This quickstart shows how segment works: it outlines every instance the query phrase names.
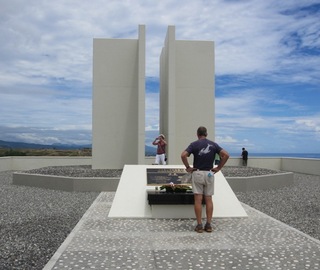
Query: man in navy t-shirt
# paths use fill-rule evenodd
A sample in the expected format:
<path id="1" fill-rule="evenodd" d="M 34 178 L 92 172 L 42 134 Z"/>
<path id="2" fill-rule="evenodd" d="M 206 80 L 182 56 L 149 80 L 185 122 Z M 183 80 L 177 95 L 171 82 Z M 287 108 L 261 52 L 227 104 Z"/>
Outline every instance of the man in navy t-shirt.
<path id="1" fill-rule="evenodd" d="M 217 173 L 225 165 L 230 155 L 216 143 L 207 139 L 207 129 L 202 126 L 198 128 L 197 133 L 198 140 L 193 142 L 182 152 L 181 157 L 183 163 L 186 167 L 187 172 L 192 173 L 192 187 L 194 195 L 194 206 L 197 223 L 195 230 L 200 233 L 203 233 L 202 216 L 202 201 L 204 196 L 206 206 L 206 216 L 207 220 L 204 229 L 208 232 L 212 232 L 211 222 L 213 213 L 213 207 L 212 196 L 214 193 L 214 173 Z M 218 166 L 214 168 L 214 160 L 217 153 L 220 157 L 220 161 Z M 193 167 L 189 166 L 188 158 L 192 153 L 194 158 L 193 163 Z"/>

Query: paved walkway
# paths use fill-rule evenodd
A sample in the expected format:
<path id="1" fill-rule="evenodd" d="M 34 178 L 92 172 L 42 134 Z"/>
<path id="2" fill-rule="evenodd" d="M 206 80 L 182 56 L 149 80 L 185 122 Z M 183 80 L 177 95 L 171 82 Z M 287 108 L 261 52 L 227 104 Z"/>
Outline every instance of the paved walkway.
<path id="1" fill-rule="evenodd" d="M 211 269 L 218 270 L 235 269 L 239 270 L 250 269 L 293 270 L 320 269 L 320 241 L 310 237 L 246 205 L 243 206 L 248 214 L 248 218 L 227 218 L 215 219 L 213 223 L 216 228 L 214 232 L 210 234 L 205 232 L 200 234 L 193 231 L 194 225 L 194 219 L 131 219 L 107 218 L 115 193 L 109 192 L 103 192 L 98 197 L 68 237 L 45 267 L 44 270 L 55 269 L 175 269 Z"/>

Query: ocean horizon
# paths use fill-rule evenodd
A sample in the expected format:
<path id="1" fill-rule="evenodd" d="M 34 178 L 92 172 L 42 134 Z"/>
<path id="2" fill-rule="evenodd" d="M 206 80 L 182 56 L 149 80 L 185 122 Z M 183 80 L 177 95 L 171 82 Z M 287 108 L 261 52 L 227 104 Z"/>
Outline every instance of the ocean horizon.
<path id="1" fill-rule="evenodd" d="M 302 158 L 309 158 L 320 159 L 320 153 L 250 153 L 249 151 L 249 155 L 248 158 L 253 157 L 278 157 L 276 158 L 283 157 Z M 230 155 L 232 158 L 236 158 L 237 157 L 241 158 L 241 153 L 230 153 Z"/>

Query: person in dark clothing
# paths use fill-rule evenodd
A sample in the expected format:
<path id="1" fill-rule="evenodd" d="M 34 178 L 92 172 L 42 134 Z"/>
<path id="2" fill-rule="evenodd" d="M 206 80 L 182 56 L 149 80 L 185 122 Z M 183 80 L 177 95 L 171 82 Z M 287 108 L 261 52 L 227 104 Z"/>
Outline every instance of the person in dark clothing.
<path id="1" fill-rule="evenodd" d="M 183 163 L 186 167 L 186 171 L 192 174 L 192 188 L 194 195 L 194 208 L 197 221 L 197 225 L 195 231 L 199 233 L 203 233 L 202 216 L 202 200 L 204 199 L 206 206 L 206 223 L 204 229 L 207 232 L 212 232 L 211 222 L 213 214 L 213 205 L 212 196 L 214 193 L 214 174 L 221 170 L 229 158 L 229 154 L 216 143 L 207 139 L 207 129 L 202 126 L 198 128 L 197 133 L 198 140 L 193 142 L 182 152 L 181 157 Z M 214 162 L 216 154 L 219 154 L 220 160 L 218 166 L 214 166 Z M 193 167 L 189 166 L 188 157 L 193 153 Z"/>
<path id="2" fill-rule="evenodd" d="M 248 151 L 244 148 L 242 148 L 242 155 L 241 153 L 242 159 L 242 164 L 243 166 L 247 166 L 248 155 Z"/>

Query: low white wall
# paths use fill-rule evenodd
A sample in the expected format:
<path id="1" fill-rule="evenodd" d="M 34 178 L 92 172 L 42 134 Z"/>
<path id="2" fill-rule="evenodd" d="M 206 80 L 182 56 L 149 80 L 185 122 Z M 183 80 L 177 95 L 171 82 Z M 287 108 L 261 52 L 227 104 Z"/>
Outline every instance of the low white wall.
<path id="1" fill-rule="evenodd" d="M 81 177 L 82 178 L 74 177 L 55 176 L 45 175 L 40 175 L 20 173 L 13 173 L 13 185 L 20 185 L 36 187 L 57 190 L 69 191 L 90 192 L 112 191 L 116 191 L 118 186 L 119 178 L 105 178 L 101 177 L 97 178 Z"/>
<path id="2" fill-rule="evenodd" d="M 282 158 L 250 158 L 250 160 L 248 160 L 248 166 L 251 167 L 263 168 L 277 170 L 281 170 Z M 232 157 L 227 161 L 226 166 L 242 166 L 242 159 L 240 158 L 236 158 Z M 155 157 L 149 156 L 145 158 L 145 164 L 148 165 L 152 165 L 155 161 Z M 182 163 L 181 161 L 181 163 L 176 165 L 181 165 Z M 169 164 L 170 166 L 170 161 Z"/>
<path id="3" fill-rule="evenodd" d="M 285 173 L 273 174 L 248 177 L 226 177 L 227 180 L 234 192 L 239 191 L 244 192 L 258 190 L 262 190 L 275 189 L 288 186 L 293 185 L 294 181 L 293 180 L 293 172 L 287 172 Z"/>
<path id="4" fill-rule="evenodd" d="M 51 156 L 53 157 L 47 156 L 14 156 L 10 157 L 0 157 L 0 171 L 13 170 L 13 171 L 22 170 L 27 170 L 40 168 L 48 166 L 57 166 L 80 165 L 91 165 L 92 161 L 91 157 L 71 157 Z"/>
<path id="5" fill-rule="evenodd" d="M 42 156 L 32 157 L 28 156 L 22 157 L 14 156 L 12 157 L 0 157 L 0 171 L 13 170 L 11 171 L 35 169 L 48 166 L 56 166 L 79 165 L 92 165 L 92 157 L 66 157 L 56 156 L 52 157 L 46 156 Z M 320 159 L 294 158 L 266 158 L 250 158 L 248 161 L 248 166 L 251 167 L 263 168 L 276 170 L 317 175 L 320 175 Z M 241 158 L 230 158 L 225 166 L 241 166 Z M 145 165 L 150 165 L 154 163 L 155 157 L 145 157 Z"/>
<path id="6" fill-rule="evenodd" d="M 155 163 L 155 157 L 149 156 L 147 157 L 145 157 L 145 165 L 153 165 L 151 164 Z"/>
<path id="7" fill-rule="evenodd" d="M 300 173 L 311 174 L 316 175 L 320 175 L 320 159 L 299 158 L 298 158 L 283 158 L 282 161 L 282 167 L 281 165 L 282 170 Z"/>
<path id="8" fill-rule="evenodd" d="M 253 157 L 248 160 L 247 165 L 249 167 L 263 168 L 277 170 L 282 170 L 281 166 L 282 162 L 282 158 L 265 158 Z M 234 158 L 232 157 L 227 161 L 226 166 L 242 166 L 242 159 L 240 158 Z"/>
<path id="9" fill-rule="evenodd" d="M 320 159 L 302 158 L 277 158 L 269 157 L 271 158 L 259 157 L 251 157 L 248 161 L 248 166 L 251 167 L 262 168 L 292 172 L 308 174 L 316 175 L 320 175 Z M 241 166 L 242 162 L 241 158 L 230 158 L 225 166 Z"/>
<path id="10" fill-rule="evenodd" d="M 0 157 L 0 171 L 3 171 L 12 170 L 12 158 L 10 157 Z"/>

